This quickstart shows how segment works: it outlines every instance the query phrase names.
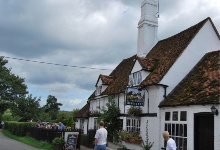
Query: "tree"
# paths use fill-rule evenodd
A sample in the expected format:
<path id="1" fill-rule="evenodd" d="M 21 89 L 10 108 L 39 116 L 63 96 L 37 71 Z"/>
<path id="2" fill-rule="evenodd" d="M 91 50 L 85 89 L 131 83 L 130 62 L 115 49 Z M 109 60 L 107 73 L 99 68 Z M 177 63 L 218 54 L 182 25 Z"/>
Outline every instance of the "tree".
<path id="1" fill-rule="evenodd" d="M 51 118 L 51 120 L 53 120 L 57 119 L 57 115 L 59 110 L 61 109 L 58 107 L 63 105 L 61 103 L 57 103 L 57 98 L 55 96 L 49 95 L 47 99 L 47 102 L 45 106 L 44 105 L 45 111 L 47 114 L 48 112 Z"/>
<path id="2" fill-rule="evenodd" d="M 17 121 L 21 119 L 22 118 L 18 116 L 14 116 L 12 115 L 12 111 L 9 109 L 7 109 L 2 116 L 2 119 L 0 120 L 9 121 Z"/>
<path id="3" fill-rule="evenodd" d="M 3 58 L 5 57 L 0 57 L 0 109 L 0 114 L 1 114 L 11 106 L 11 104 L 14 104 L 16 99 L 25 95 L 29 92 L 27 92 L 27 87 L 24 83 L 24 79 L 12 73 L 11 74 L 11 69 L 6 68 L 5 65 L 9 62 Z"/>
<path id="4" fill-rule="evenodd" d="M 117 135 L 117 131 L 120 129 L 120 125 L 119 116 L 120 110 L 116 105 L 114 100 L 112 96 L 109 96 L 108 101 L 108 103 L 106 105 L 107 109 L 104 108 L 104 106 L 101 110 L 101 115 L 99 119 L 100 120 L 104 121 L 106 127 L 107 127 L 108 134 L 108 138 L 111 142 L 112 141 L 114 136 Z"/>
<path id="5" fill-rule="evenodd" d="M 76 108 L 77 109 L 73 109 L 72 113 L 72 117 L 75 118 L 75 116 L 78 112 L 80 109 Z"/>
<path id="6" fill-rule="evenodd" d="M 72 127 L 74 123 L 73 118 L 71 115 L 68 120 L 68 121 L 67 125 L 71 127 Z"/>
<path id="7" fill-rule="evenodd" d="M 68 123 L 69 116 L 71 116 L 71 112 L 65 111 L 59 111 L 57 115 L 56 123 L 57 122 L 61 122 L 65 125 L 69 124 Z"/>
<path id="8" fill-rule="evenodd" d="M 37 119 L 38 116 L 40 112 L 40 106 L 39 101 L 40 103 L 40 98 L 34 97 L 33 98 L 31 94 L 26 97 L 23 97 L 16 99 L 15 103 L 15 107 L 12 110 L 13 114 L 18 116 L 22 117 L 22 121 L 25 121 L 33 119 Z"/>

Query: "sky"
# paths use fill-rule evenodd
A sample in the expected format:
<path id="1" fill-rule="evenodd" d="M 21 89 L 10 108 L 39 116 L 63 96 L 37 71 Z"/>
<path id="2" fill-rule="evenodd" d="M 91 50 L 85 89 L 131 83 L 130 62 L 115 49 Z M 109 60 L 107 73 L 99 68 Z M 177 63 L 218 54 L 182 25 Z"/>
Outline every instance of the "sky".
<path id="1" fill-rule="evenodd" d="M 60 110 L 71 111 L 76 108 L 80 109 L 85 105 L 89 97 L 95 89 L 95 85 L 100 74 L 109 75 L 114 68 L 123 60 L 136 54 L 137 52 L 137 26 L 141 13 L 141 2 L 144 0 L 40 0 L 36 1 L 24 0 L 0 0 L 0 56 L 4 56 L 9 61 L 6 67 L 11 68 L 11 72 L 24 79 L 29 91 L 34 97 L 41 98 L 41 106 L 45 105 L 48 95 L 52 95 L 56 97 L 59 103 L 63 104 Z M 158 33 L 159 40 L 167 38 L 184 30 L 194 25 L 210 16 L 219 33 L 220 31 L 220 0 L 160 0 L 159 4 Z M 46 62 L 44 63 L 36 63 L 38 62 Z"/>

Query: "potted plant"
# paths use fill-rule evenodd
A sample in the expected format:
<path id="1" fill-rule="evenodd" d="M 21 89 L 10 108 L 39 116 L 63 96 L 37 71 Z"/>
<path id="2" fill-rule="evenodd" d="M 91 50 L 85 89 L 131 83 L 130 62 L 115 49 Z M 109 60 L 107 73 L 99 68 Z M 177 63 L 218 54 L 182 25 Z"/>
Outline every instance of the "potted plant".
<path id="1" fill-rule="evenodd" d="M 139 133 L 138 134 L 136 133 L 133 138 L 134 140 L 134 144 L 141 144 L 142 140 L 142 139 Z"/>
<path id="2" fill-rule="evenodd" d="M 57 137 L 53 139 L 55 140 L 52 141 L 52 143 L 54 146 L 54 150 L 63 150 L 63 149 L 65 142 L 63 137 L 59 137 L 61 138 Z"/>
<path id="3" fill-rule="evenodd" d="M 126 131 L 122 130 L 118 132 L 118 134 L 119 138 L 123 141 L 125 141 L 125 139 L 126 139 L 128 134 L 130 134 Z"/>
<path id="4" fill-rule="evenodd" d="M 134 132 L 135 133 L 130 133 L 130 140 L 129 138 L 130 143 L 135 144 L 141 144 L 142 140 L 141 135 L 140 137 L 140 133 Z"/>
<path id="5" fill-rule="evenodd" d="M 142 109 L 138 107 L 132 107 L 130 108 L 129 108 L 127 113 L 129 114 L 127 115 L 136 116 L 137 116 L 142 113 Z"/>

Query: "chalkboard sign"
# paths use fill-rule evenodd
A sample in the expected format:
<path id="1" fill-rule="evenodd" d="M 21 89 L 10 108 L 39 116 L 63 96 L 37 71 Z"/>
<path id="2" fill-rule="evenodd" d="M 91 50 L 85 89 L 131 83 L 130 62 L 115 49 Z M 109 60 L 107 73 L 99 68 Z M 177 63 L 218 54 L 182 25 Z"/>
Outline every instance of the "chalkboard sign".
<path id="1" fill-rule="evenodd" d="M 65 150 L 70 150 L 71 149 L 72 150 L 76 148 L 78 135 L 74 134 L 68 134 L 67 140 L 66 143 Z"/>

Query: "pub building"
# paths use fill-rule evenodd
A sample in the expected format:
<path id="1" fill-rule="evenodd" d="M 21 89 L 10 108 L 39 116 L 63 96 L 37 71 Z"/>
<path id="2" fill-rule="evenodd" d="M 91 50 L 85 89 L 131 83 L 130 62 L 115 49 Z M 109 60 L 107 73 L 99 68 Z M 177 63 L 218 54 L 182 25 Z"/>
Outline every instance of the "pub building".
<path id="1" fill-rule="evenodd" d="M 137 50 L 137 54 L 128 58 L 122 60 L 114 70 L 108 75 L 100 74 L 97 80 L 95 90 L 88 99 L 87 104 L 75 115 L 75 124 L 76 128 L 81 128 L 86 135 L 89 129 L 98 129 L 98 124 L 97 115 L 102 107 L 106 107 L 108 100 L 108 96 L 113 96 L 114 100 L 120 111 L 119 115 L 122 123 L 122 129 L 129 132 L 139 132 L 143 140 L 146 141 L 146 129 L 148 132 L 148 138 L 150 142 L 154 142 L 152 149 L 160 149 L 165 147 L 166 143 L 162 136 L 162 131 L 168 131 L 173 139 L 174 139 L 179 150 L 194 150 L 219 149 L 220 145 L 220 116 L 218 112 L 220 109 L 220 77 L 220 36 L 215 26 L 212 21 L 208 16 L 196 24 L 172 36 L 162 40 L 158 40 L 157 36 L 158 30 L 158 0 L 144 0 L 141 5 L 141 16 L 138 25 Z M 137 150 L 141 149 L 140 145 L 127 142 L 122 142 L 126 147 Z M 134 115 L 129 115 L 130 109 L 139 109 L 141 113 Z M 180 22 L 173 22 L 178 26 Z"/>

